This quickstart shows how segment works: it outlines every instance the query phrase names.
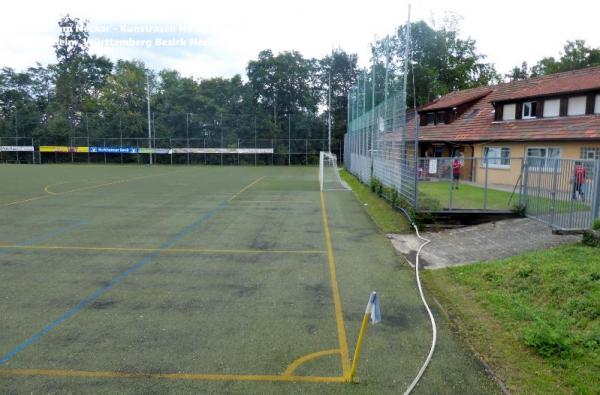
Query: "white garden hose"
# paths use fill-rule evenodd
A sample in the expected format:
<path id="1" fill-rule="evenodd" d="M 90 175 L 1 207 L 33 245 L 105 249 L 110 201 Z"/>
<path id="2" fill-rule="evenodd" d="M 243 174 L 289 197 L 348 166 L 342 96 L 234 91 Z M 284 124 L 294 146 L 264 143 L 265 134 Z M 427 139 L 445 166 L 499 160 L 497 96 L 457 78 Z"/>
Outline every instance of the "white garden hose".
<path id="1" fill-rule="evenodd" d="M 400 208 L 406 216 L 415 230 L 418 238 L 424 242 L 419 247 L 416 254 L 415 263 L 415 269 L 418 288 L 422 302 L 426 309 L 430 319 L 432 328 L 432 341 L 430 350 L 427 357 L 413 381 L 403 394 L 405 395 L 410 394 L 420 380 L 431 360 L 435 349 L 437 338 L 437 329 L 435 320 L 429 306 L 426 301 L 422 288 L 419 272 L 419 255 L 424 247 L 432 241 L 421 236 L 419 232 L 418 228 L 406 211 L 404 209 Z"/>

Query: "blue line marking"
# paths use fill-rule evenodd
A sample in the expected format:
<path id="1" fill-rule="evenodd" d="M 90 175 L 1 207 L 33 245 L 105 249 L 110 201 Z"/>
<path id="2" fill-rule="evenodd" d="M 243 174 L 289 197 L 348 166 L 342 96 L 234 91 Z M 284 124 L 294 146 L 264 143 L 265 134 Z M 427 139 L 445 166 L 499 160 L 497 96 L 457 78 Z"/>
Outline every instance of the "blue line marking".
<path id="1" fill-rule="evenodd" d="M 56 230 L 39 236 L 27 241 L 15 245 L 22 247 L 29 246 L 46 241 L 55 236 L 59 234 L 64 233 L 87 224 L 88 222 L 84 220 L 80 220 L 71 223 Z M 11 250 L 7 247 L 5 251 L 0 251 L 0 256 L 10 254 L 16 252 Z"/>
<path id="2" fill-rule="evenodd" d="M 169 248 L 193 231 L 206 221 L 213 217 L 216 213 L 225 207 L 226 202 L 221 202 L 219 205 L 201 216 L 195 221 L 184 228 L 172 238 L 159 246 L 157 251 L 147 255 L 127 270 L 112 279 L 109 284 L 97 290 L 88 296 L 58 318 L 49 324 L 40 331 L 28 339 L 0 358 L 0 366 L 9 361 L 17 354 L 38 340 L 53 329 L 61 324 L 92 303 L 115 286 L 119 284 L 124 280 L 132 273 L 136 271 L 160 254 L 161 250 Z"/>

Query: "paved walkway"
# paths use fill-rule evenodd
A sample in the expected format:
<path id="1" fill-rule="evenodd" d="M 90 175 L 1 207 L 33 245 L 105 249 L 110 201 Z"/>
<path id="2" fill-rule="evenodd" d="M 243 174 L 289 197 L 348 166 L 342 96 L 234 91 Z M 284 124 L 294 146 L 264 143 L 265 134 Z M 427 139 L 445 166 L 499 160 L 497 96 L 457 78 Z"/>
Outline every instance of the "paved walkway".
<path id="1" fill-rule="evenodd" d="M 425 232 L 422 236 L 433 241 L 424 248 L 421 254 L 421 267 L 428 269 L 435 269 L 455 265 L 506 258 L 527 251 L 544 249 L 566 243 L 576 242 L 581 239 L 581 235 L 553 235 L 549 226 L 528 218 L 518 218 L 505 220 L 473 226 L 437 232 Z M 396 249 L 404 255 L 413 265 L 416 252 L 421 242 L 414 234 L 405 235 L 392 234 L 388 235 Z"/>

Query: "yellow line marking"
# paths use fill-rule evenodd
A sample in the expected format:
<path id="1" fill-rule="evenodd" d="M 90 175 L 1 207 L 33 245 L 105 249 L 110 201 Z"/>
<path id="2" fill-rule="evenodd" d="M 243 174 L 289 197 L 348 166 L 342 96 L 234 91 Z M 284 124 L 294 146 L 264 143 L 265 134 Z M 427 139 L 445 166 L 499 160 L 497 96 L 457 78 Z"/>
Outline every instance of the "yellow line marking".
<path id="1" fill-rule="evenodd" d="M 311 360 L 324 356 L 341 353 L 339 349 L 332 349 L 328 350 L 325 350 L 305 355 L 297 359 L 290 364 L 287 368 L 282 375 L 285 376 L 292 376 L 293 372 L 300 366 L 305 363 Z"/>
<path id="2" fill-rule="evenodd" d="M 282 200 L 242 200 L 238 199 L 236 203 L 273 203 L 294 204 L 313 204 L 316 202 L 312 201 L 302 201 Z"/>
<path id="3" fill-rule="evenodd" d="M 342 363 L 343 373 L 345 380 L 349 382 L 350 369 L 349 354 L 343 316 L 341 301 L 337 279 L 332 243 L 324 196 L 322 190 L 320 193 L 320 199 L 323 223 L 326 241 L 331 287 L 332 287 L 335 309 L 336 321 L 339 345 Z"/>
<path id="4" fill-rule="evenodd" d="M 0 249 L 42 250 L 92 251 L 101 252 L 155 252 L 178 253 L 233 254 L 260 254 L 264 253 L 281 254 L 325 254 L 327 251 L 315 250 L 270 250 L 248 249 L 221 249 L 199 248 L 169 248 L 167 249 L 135 247 L 103 247 L 81 246 L 67 246 L 45 245 L 18 245 L 0 244 Z"/>
<path id="5" fill-rule="evenodd" d="M 0 368 L 0 376 L 23 376 L 27 377 L 34 376 L 67 377 L 108 378 L 160 379 L 185 380 L 210 381 L 264 381 L 287 382 L 340 383 L 346 382 L 344 377 L 310 376 L 257 375 L 225 374 L 172 373 L 154 373 L 110 371 L 92 371 L 76 370 L 54 369 L 29 369 L 7 368 Z"/>
<path id="6" fill-rule="evenodd" d="M 50 184 L 45 187 L 44 191 L 48 194 L 40 196 L 24 199 L 2 204 L 0 204 L 0 207 L 5 207 L 25 203 L 55 196 L 65 195 L 66 194 L 80 191 L 93 189 L 111 185 L 119 184 L 127 182 L 146 178 L 150 177 L 163 175 L 168 174 L 173 174 L 173 172 L 164 172 L 166 173 L 153 174 L 149 175 L 141 176 L 104 183 L 96 185 L 78 188 L 73 189 L 61 192 L 51 192 L 48 188 L 52 186 L 58 184 Z"/>
<path id="7" fill-rule="evenodd" d="M 64 181 L 62 182 L 51 184 L 49 184 L 44 187 L 44 192 L 45 192 L 51 195 L 57 195 L 58 193 L 51 191 L 50 188 L 51 187 L 68 183 L 68 181 Z"/>
<path id="8" fill-rule="evenodd" d="M 229 202 L 233 201 L 234 199 L 247 190 L 259 182 L 267 176 L 263 176 L 259 178 L 247 185 L 235 194 L 229 199 Z"/>

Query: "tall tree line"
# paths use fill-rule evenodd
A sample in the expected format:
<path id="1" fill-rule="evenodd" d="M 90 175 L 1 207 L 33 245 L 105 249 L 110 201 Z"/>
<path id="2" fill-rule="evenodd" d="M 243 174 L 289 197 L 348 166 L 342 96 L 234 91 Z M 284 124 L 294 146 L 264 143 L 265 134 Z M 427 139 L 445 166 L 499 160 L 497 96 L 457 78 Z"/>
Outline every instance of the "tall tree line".
<path id="1" fill-rule="evenodd" d="M 334 139 L 341 139 L 347 127 L 348 94 L 358 81 L 375 80 L 375 103 L 383 101 L 387 73 L 387 91 L 392 95 L 402 87 L 406 49 L 406 25 L 400 25 L 393 35 L 372 42 L 372 56 L 367 69 L 359 69 L 357 56 L 338 47 L 320 59 L 308 58 L 296 51 L 286 51 L 276 54 L 269 50 L 262 51 L 248 63 L 245 76 L 199 79 L 182 76 L 175 70 L 150 70 L 142 61 L 120 59 L 115 61 L 89 53 L 87 23 L 68 15 L 58 21 L 60 32 L 54 47 L 56 63 L 45 66 L 38 63 L 20 72 L 4 66 L 0 71 L 0 136 L 14 136 L 33 137 L 38 144 L 70 144 L 76 136 L 89 139 L 147 137 L 146 84 L 148 79 L 151 92 L 152 121 L 157 138 L 185 139 L 214 138 L 218 135 L 240 139 L 321 138 L 326 138 L 328 94 L 331 90 L 332 135 Z M 499 82 L 501 78 L 493 67 L 478 50 L 474 38 L 459 38 L 458 24 L 455 19 L 437 29 L 422 21 L 411 23 L 410 61 L 408 71 L 407 103 L 421 105 L 451 91 Z M 583 41 L 568 42 L 560 59 L 544 58 L 531 70 L 526 65 L 513 71 L 513 78 L 521 78 L 571 69 L 600 63 L 600 50 L 586 47 Z M 371 104 L 371 94 L 366 98 L 367 110 Z"/>

